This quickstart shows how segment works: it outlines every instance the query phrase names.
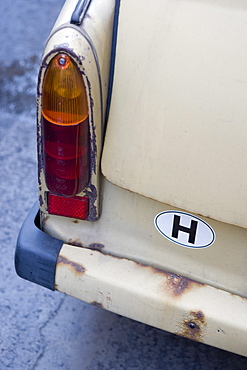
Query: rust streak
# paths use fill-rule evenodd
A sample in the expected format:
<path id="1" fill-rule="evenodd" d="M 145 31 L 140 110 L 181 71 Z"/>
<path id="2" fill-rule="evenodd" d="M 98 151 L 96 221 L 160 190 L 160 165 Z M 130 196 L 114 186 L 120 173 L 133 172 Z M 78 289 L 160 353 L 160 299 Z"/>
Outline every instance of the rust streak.
<path id="1" fill-rule="evenodd" d="M 178 297 L 182 295 L 182 294 L 191 290 L 197 288 L 205 286 L 205 284 L 198 282 L 177 274 L 168 272 L 151 266 L 145 265 L 141 263 L 132 261 L 141 268 L 149 269 L 153 274 L 158 275 L 162 278 L 163 278 L 163 286 L 167 292 L 168 291 L 173 297 Z"/>
<path id="2" fill-rule="evenodd" d="M 239 296 L 238 297 L 244 301 L 247 301 L 247 297 Z M 236 297 L 236 294 L 232 293 L 229 294 L 233 297 Z"/>
<path id="3" fill-rule="evenodd" d="M 158 275 L 164 278 L 164 283 L 163 285 L 165 289 L 175 297 L 179 297 L 180 296 L 184 293 L 195 288 L 204 286 L 205 284 L 198 282 L 177 274 L 172 273 L 156 268 L 150 266 L 144 265 L 140 263 L 135 263 L 139 266 L 143 268 L 147 268 L 151 270 L 154 274 Z"/>
<path id="4" fill-rule="evenodd" d="M 67 265 L 74 269 L 76 272 L 77 273 L 83 274 L 86 270 L 83 266 L 77 263 L 73 262 L 62 256 L 59 256 L 57 262 L 57 264 L 60 264 Z"/>

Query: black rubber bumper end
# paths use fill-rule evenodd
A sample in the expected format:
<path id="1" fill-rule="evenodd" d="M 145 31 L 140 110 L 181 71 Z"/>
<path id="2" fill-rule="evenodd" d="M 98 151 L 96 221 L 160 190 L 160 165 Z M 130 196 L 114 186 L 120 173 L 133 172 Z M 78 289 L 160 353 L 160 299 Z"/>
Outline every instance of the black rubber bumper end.
<path id="1" fill-rule="evenodd" d="M 23 278 L 34 283 L 38 284 L 51 290 L 54 290 L 55 282 L 55 276 L 57 259 L 61 248 L 63 244 L 63 241 L 52 237 L 40 230 L 38 226 L 39 224 L 39 208 L 38 203 L 35 203 L 24 222 L 18 237 L 15 255 L 15 268 L 18 275 Z"/>

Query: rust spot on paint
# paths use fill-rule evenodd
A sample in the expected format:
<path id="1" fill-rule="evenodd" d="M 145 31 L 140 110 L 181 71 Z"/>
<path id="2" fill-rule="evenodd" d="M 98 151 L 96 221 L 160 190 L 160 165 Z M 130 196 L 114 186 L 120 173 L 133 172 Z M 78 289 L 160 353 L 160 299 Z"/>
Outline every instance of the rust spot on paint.
<path id="1" fill-rule="evenodd" d="M 104 306 L 102 304 L 95 301 L 94 301 L 90 303 L 92 305 L 99 308 L 103 308 L 104 310 Z"/>
<path id="2" fill-rule="evenodd" d="M 63 265 L 67 265 L 73 269 L 76 273 L 83 274 L 86 270 L 83 266 L 77 263 L 73 262 L 62 256 L 59 256 L 57 262 L 57 264 Z"/>
<path id="3" fill-rule="evenodd" d="M 205 319 L 204 315 L 202 311 L 192 311 L 191 314 L 192 315 L 199 321 L 204 324 L 205 324 Z"/>
<path id="4" fill-rule="evenodd" d="M 167 284 L 168 288 L 174 295 L 178 296 L 180 295 L 188 288 L 189 284 L 189 280 L 186 278 L 179 275 L 173 274 L 169 274 L 167 278 Z"/>
<path id="5" fill-rule="evenodd" d="M 184 293 L 197 287 L 201 287 L 205 285 L 201 283 L 177 274 L 167 273 L 167 282 L 166 286 L 171 293 L 175 296 L 180 296 Z"/>
<path id="6" fill-rule="evenodd" d="M 73 220 L 71 221 L 76 224 L 80 221 L 77 220 Z"/>
<path id="7" fill-rule="evenodd" d="M 82 242 L 78 239 L 69 239 L 67 244 L 78 247 L 81 247 L 82 249 L 83 245 Z"/>
<path id="8" fill-rule="evenodd" d="M 86 196 L 89 198 L 89 210 L 88 221 L 93 221 L 97 220 L 98 216 L 97 215 L 97 209 L 95 203 L 97 199 L 97 190 L 96 188 L 92 183 L 85 191 Z M 94 149 L 94 144 L 92 144 L 92 148 L 91 161 L 93 160 L 95 163 L 96 153 L 96 145 Z M 95 172 L 92 170 L 91 170 L 91 171 Z"/>
<path id="9" fill-rule="evenodd" d="M 104 245 L 100 243 L 91 243 L 88 247 L 88 248 L 93 250 L 102 251 L 102 250 L 104 247 Z"/>
<path id="10" fill-rule="evenodd" d="M 206 333 L 207 325 L 205 318 L 205 317 L 202 311 L 191 311 L 190 313 L 185 315 L 184 319 L 181 323 L 178 332 L 175 333 L 179 335 L 199 342 L 204 342 L 204 337 Z"/>
<path id="11" fill-rule="evenodd" d="M 43 198 L 40 194 L 39 197 L 39 201 L 40 207 L 42 207 L 44 203 Z M 41 187 L 40 185 L 40 189 L 41 191 Z"/>

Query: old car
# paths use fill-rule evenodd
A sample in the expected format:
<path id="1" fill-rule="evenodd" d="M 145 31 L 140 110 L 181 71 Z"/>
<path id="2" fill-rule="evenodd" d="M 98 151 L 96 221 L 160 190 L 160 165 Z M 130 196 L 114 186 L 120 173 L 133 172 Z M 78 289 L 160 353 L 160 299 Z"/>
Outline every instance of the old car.
<path id="1" fill-rule="evenodd" d="M 144 0 L 67 0 L 47 40 L 40 67 L 37 91 L 37 123 L 39 200 L 30 211 L 19 234 L 15 259 L 16 271 L 23 278 L 52 290 L 56 290 L 110 311 L 185 337 L 243 355 L 247 355 L 247 122 L 247 1 L 221 0 L 156 0 L 152 2 Z"/>

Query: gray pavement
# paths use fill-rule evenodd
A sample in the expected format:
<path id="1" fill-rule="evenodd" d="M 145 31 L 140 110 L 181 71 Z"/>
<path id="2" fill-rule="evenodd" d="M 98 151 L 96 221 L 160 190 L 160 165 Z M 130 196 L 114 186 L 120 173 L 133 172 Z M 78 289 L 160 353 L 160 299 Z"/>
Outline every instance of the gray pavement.
<path id="1" fill-rule="evenodd" d="M 11 369 L 39 370 L 62 369 L 82 370 L 87 369 L 155 369 L 178 370 L 228 370 L 247 369 L 247 359 L 212 347 L 190 341 L 136 322 L 89 305 L 57 292 L 52 292 L 17 277 L 14 270 L 14 251 L 18 232 L 27 213 L 37 198 L 35 118 L 35 93 L 38 65 L 45 40 L 63 3 L 63 0 L 40 0 L 35 2 L 28 0 L 0 0 L 0 45 L 0 195 L 0 321 L 0 370 Z"/>

